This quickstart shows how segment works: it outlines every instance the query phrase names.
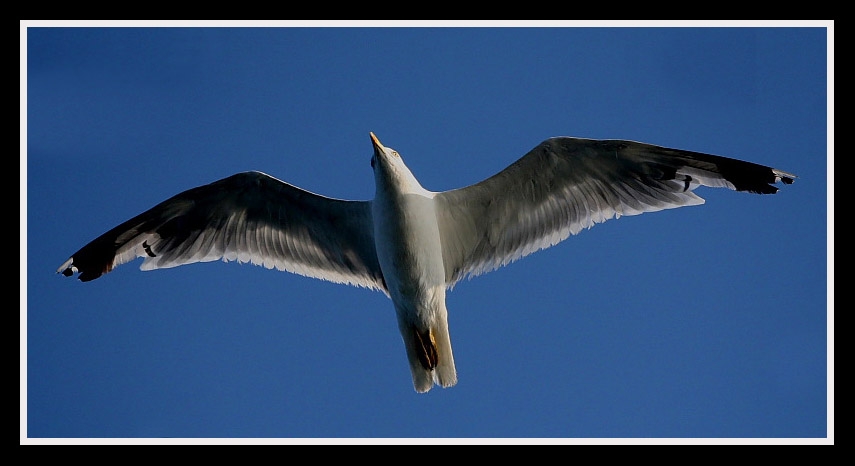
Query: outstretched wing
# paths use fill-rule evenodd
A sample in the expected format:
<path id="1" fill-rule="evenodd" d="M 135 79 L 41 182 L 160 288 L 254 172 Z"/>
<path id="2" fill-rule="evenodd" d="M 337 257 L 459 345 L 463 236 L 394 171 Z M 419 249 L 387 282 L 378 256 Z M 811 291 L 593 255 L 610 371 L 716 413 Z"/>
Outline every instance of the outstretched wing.
<path id="1" fill-rule="evenodd" d="M 546 140 L 516 162 L 494 176 L 474 185 L 436 194 L 437 214 L 442 241 L 447 283 L 451 286 L 464 277 L 485 273 L 541 249 L 547 248 L 586 228 L 613 218 L 703 203 L 703 199 L 692 192 L 697 186 L 721 187 L 762 194 L 773 194 L 779 189 L 773 183 L 793 183 L 795 175 L 757 164 L 713 155 L 667 148 L 638 142 L 619 140 L 594 140 L 557 136 Z"/>
<path id="2" fill-rule="evenodd" d="M 236 174 L 212 183 L 185 191 L 163 202 L 103 234 L 72 255 L 57 271 L 69 277 L 78 271 L 80 281 L 94 280 L 115 267 L 139 257 L 145 258 L 140 269 L 148 270 L 216 260 L 247 262 L 325 280 L 387 291 L 375 250 L 370 201 L 352 201 L 333 199 L 313 194 L 260 172 L 252 171 Z"/>

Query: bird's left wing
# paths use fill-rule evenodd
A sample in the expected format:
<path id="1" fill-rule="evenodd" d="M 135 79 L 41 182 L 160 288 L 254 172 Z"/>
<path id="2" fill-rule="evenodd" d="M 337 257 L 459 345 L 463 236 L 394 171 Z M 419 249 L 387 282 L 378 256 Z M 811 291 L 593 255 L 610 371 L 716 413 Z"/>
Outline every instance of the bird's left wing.
<path id="1" fill-rule="evenodd" d="M 583 229 L 616 217 L 704 203 L 703 199 L 692 192 L 699 185 L 765 194 L 777 193 L 776 182 L 792 183 L 796 176 L 766 166 L 713 155 L 667 148 L 638 142 L 619 140 L 596 140 L 566 137 L 549 138 L 501 172 L 477 184 L 436 194 L 437 215 L 442 243 L 447 285 L 451 286 L 464 277 L 488 272 L 538 250 L 552 246 Z"/>
<path id="2" fill-rule="evenodd" d="M 387 292 L 375 251 L 370 201 L 351 201 L 328 198 L 308 192 L 260 172 L 253 171 L 236 174 L 218 181 L 182 192 L 108 231 L 73 254 L 57 271 L 69 277 L 78 271 L 80 281 L 94 280 L 121 264 L 143 256 L 142 270 L 173 267 L 186 264 L 218 260 L 246 262 L 335 282 L 365 287 Z"/>

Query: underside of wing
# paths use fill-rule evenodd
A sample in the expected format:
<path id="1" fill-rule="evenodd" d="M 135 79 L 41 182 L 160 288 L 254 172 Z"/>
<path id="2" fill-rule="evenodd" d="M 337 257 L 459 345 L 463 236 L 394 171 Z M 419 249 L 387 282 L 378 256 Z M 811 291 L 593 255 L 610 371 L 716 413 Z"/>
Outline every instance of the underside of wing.
<path id="1" fill-rule="evenodd" d="M 437 213 L 442 239 L 447 284 L 451 286 L 464 277 L 488 272 L 531 253 L 551 246 L 584 229 L 613 218 L 703 203 L 703 199 L 692 192 L 697 186 L 720 187 L 762 194 L 773 194 L 779 189 L 772 185 L 779 182 L 791 184 L 796 176 L 766 166 L 718 156 L 622 140 L 596 140 L 565 137 L 547 139 L 516 162 L 494 176 L 474 185 L 437 194 Z"/>
<path id="2" fill-rule="evenodd" d="M 80 281 L 94 280 L 115 267 L 143 256 L 142 270 L 173 267 L 186 264 L 219 260 L 245 262 L 330 281 L 386 291 L 384 280 L 378 263 L 374 244 L 370 202 L 338 200 L 317 195 L 293 186 L 263 173 L 254 171 L 236 174 L 224 179 L 180 193 L 103 234 L 76 252 L 57 271 L 69 277 L 78 271 Z"/>

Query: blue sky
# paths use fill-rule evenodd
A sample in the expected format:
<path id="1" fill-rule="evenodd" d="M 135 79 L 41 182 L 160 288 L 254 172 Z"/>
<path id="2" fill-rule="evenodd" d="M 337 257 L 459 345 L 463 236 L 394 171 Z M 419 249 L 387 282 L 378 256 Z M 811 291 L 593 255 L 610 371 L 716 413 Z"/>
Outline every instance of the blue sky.
<path id="1" fill-rule="evenodd" d="M 162 439 L 300 442 L 432 438 L 486 442 L 496 438 L 549 441 L 746 439 L 822 441 L 833 434 L 833 257 L 831 177 L 833 154 L 833 63 L 829 64 L 829 24 L 807 23 L 798 27 L 347 27 L 179 28 L 28 27 L 22 22 L 22 142 L 21 441 Z M 458 284 L 448 295 L 450 329 L 459 378 L 457 387 L 415 393 L 391 302 L 383 294 L 244 264 L 216 262 L 141 273 L 138 259 L 89 284 L 54 273 L 73 252 L 108 229 L 179 192 L 246 170 L 259 170 L 316 193 L 350 200 L 374 197 L 369 130 L 398 151 L 426 188 L 439 191 L 471 184 L 496 173 L 550 136 L 628 139 L 754 161 L 800 176 L 773 197 L 700 188 L 707 204 L 609 221 L 497 271 Z"/>

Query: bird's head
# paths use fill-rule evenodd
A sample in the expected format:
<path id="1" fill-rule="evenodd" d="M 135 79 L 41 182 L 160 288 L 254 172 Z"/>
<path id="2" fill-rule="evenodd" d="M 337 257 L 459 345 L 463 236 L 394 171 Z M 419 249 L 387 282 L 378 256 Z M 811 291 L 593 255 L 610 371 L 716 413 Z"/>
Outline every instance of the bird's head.
<path id="1" fill-rule="evenodd" d="M 400 193 L 422 193 L 426 191 L 421 185 L 406 165 L 398 152 L 392 148 L 383 146 L 374 133 L 370 132 L 374 152 L 371 161 L 371 165 L 374 172 L 377 189 L 389 190 L 390 189 Z"/>

